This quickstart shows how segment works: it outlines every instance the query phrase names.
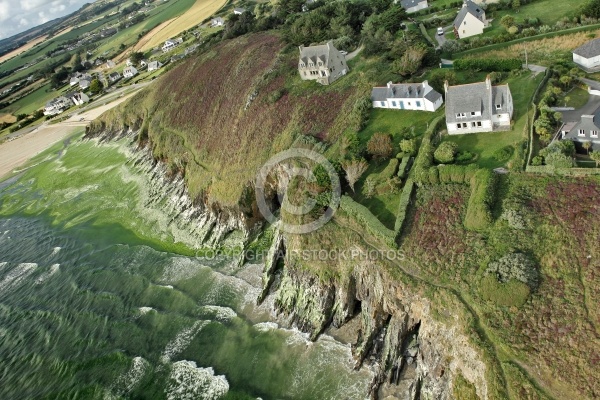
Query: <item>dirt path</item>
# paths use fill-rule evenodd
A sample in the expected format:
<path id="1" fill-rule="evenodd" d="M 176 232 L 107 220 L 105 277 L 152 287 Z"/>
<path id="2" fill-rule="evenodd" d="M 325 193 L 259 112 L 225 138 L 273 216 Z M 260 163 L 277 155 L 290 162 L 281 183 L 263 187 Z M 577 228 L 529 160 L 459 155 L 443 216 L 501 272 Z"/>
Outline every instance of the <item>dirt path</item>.
<path id="1" fill-rule="evenodd" d="M 36 155 L 73 133 L 84 128 L 90 121 L 96 118 L 106 111 L 114 107 L 130 97 L 136 92 L 118 98 L 111 102 L 73 116 L 62 122 L 55 124 L 43 124 L 24 135 L 0 145 L 0 179 L 10 174 L 19 166 Z"/>

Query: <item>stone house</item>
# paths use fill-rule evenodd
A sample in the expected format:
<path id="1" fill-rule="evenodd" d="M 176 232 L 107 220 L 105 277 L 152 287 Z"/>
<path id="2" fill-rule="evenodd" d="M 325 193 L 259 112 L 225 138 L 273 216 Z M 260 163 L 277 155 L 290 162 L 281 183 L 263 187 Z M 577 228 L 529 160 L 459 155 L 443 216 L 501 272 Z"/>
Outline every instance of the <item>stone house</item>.
<path id="1" fill-rule="evenodd" d="M 299 46 L 300 55 L 299 56 L 298 70 L 300 75 L 303 80 L 314 80 L 323 85 L 328 85 L 346 74 L 349 70 L 346 61 L 345 56 L 336 49 L 331 40 L 325 44 L 305 47 Z"/>

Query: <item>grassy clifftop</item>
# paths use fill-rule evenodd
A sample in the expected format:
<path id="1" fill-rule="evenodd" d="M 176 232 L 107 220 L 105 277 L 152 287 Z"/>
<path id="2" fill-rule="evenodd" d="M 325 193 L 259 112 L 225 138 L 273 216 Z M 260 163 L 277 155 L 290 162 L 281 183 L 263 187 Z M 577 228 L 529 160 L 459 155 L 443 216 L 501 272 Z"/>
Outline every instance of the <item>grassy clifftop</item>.
<path id="1" fill-rule="evenodd" d="M 157 82 L 122 106 L 103 116 L 92 129 L 119 128 L 124 125 L 142 128 L 141 140 L 149 140 L 155 155 L 169 164 L 172 170 L 184 172 L 192 196 L 205 196 L 209 202 L 227 206 L 237 205 L 259 168 L 271 155 L 288 148 L 299 135 L 314 136 L 329 143 L 333 142 L 346 127 L 348 118 L 357 95 L 357 90 L 339 82 L 329 87 L 321 87 L 313 82 L 301 82 L 296 71 L 297 53 L 295 48 L 286 49 L 277 34 L 256 34 L 221 43 L 211 50 L 174 68 Z"/>

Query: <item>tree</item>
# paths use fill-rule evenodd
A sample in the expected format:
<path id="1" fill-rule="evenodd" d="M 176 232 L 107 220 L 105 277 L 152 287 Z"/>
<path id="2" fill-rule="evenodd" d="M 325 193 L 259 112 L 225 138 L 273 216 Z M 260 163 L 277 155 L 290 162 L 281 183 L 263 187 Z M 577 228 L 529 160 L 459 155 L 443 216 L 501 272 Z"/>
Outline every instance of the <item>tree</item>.
<path id="1" fill-rule="evenodd" d="M 93 94 L 99 93 L 103 88 L 103 84 L 97 79 L 95 79 L 91 81 L 90 86 L 90 92 Z"/>
<path id="2" fill-rule="evenodd" d="M 453 162 L 457 151 L 457 144 L 453 142 L 442 142 L 434 152 L 434 156 L 435 160 L 439 163 L 445 164 Z"/>
<path id="3" fill-rule="evenodd" d="M 21 114 L 19 114 L 16 116 L 16 120 L 19 121 L 23 120 L 28 117 L 28 115 L 23 113 Z"/>
<path id="4" fill-rule="evenodd" d="M 508 30 L 510 27 L 514 25 L 514 19 L 513 17 L 509 15 L 506 15 L 502 17 L 500 22 L 503 27 Z"/>
<path id="5" fill-rule="evenodd" d="M 391 138 L 389 134 L 381 133 L 378 132 L 373 135 L 367 144 L 367 151 L 375 158 L 389 158 L 393 151 L 393 147 Z"/>
<path id="6" fill-rule="evenodd" d="M 564 99 L 565 107 L 567 107 L 568 102 L 571 100 L 569 96 L 566 96 Z"/>
<path id="7" fill-rule="evenodd" d="M 399 145 L 402 152 L 412 155 L 416 155 L 418 148 L 416 139 L 412 138 L 414 139 L 405 139 L 400 141 Z"/>
<path id="8" fill-rule="evenodd" d="M 582 147 L 586 150 L 588 155 L 590 154 L 590 151 L 589 151 L 592 146 L 592 143 L 589 141 L 585 141 L 582 145 Z"/>
<path id="9" fill-rule="evenodd" d="M 512 3 L 512 8 L 514 9 L 518 9 L 521 5 L 521 4 L 520 0 L 513 0 Z"/>
<path id="10" fill-rule="evenodd" d="M 427 51 L 424 45 L 417 45 L 408 47 L 401 58 L 393 62 L 393 71 L 403 76 L 408 76 L 413 74 L 417 72 L 421 66 L 424 58 L 427 53 Z"/>
<path id="11" fill-rule="evenodd" d="M 590 158 L 596 163 L 596 167 L 600 167 L 600 151 L 592 151 L 590 154 Z"/>
<path id="12" fill-rule="evenodd" d="M 360 142 L 358 136 L 356 132 L 350 132 L 343 135 L 341 142 L 341 152 L 343 157 L 353 158 L 359 155 L 360 149 Z"/>
<path id="13" fill-rule="evenodd" d="M 447 81 L 450 86 L 457 84 L 457 77 L 455 72 L 451 70 L 447 69 L 436 69 L 431 72 L 429 80 L 428 79 L 429 83 L 437 92 L 444 94 L 444 82 Z"/>
<path id="14" fill-rule="evenodd" d="M 129 56 L 130 60 L 132 63 L 137 65 L 144 57 L 144 54 L 141 52 L 134 52 Z"/>
<path id="15" fill-rule="evenodd" d="M 346 174 L 346 178 L 353 192 L 354 190 L 354 185 L 362 175 L 366 171 L 368 167 L 368 163 L 363 159 L 355 159 L 351 160 L 347 160 L 342 163 L 342 167 Z"/>

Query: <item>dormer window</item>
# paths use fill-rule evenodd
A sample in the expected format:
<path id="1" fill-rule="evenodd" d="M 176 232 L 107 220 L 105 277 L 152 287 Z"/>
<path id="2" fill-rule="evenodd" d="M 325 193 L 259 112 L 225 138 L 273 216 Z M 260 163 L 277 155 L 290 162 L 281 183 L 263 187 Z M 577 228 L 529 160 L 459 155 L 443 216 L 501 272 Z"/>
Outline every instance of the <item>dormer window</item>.
<path id="1" fill-rule="evenodd" d="M 502 108 L 501 105 L 502 104 L 496 104 L 496 110 L 500 110 Z"/>
<path id="2" fill-rule="evenodd" d="M 591 137 L 598 138 L 598 131 L 596 130 L 592 130 L 591 133 Z"/>
<path id="3" fill-rule="evenodd" d="M 578 132 L 578 136 L 585 137 L 585 130 L 581 129 L 579 129 Z"/>
<path id="4" fill-rule="evenodd" d="M 458 118 L 464 118 L 466 117 L 466 113 L 457 113 L 456 116 Z"/>

